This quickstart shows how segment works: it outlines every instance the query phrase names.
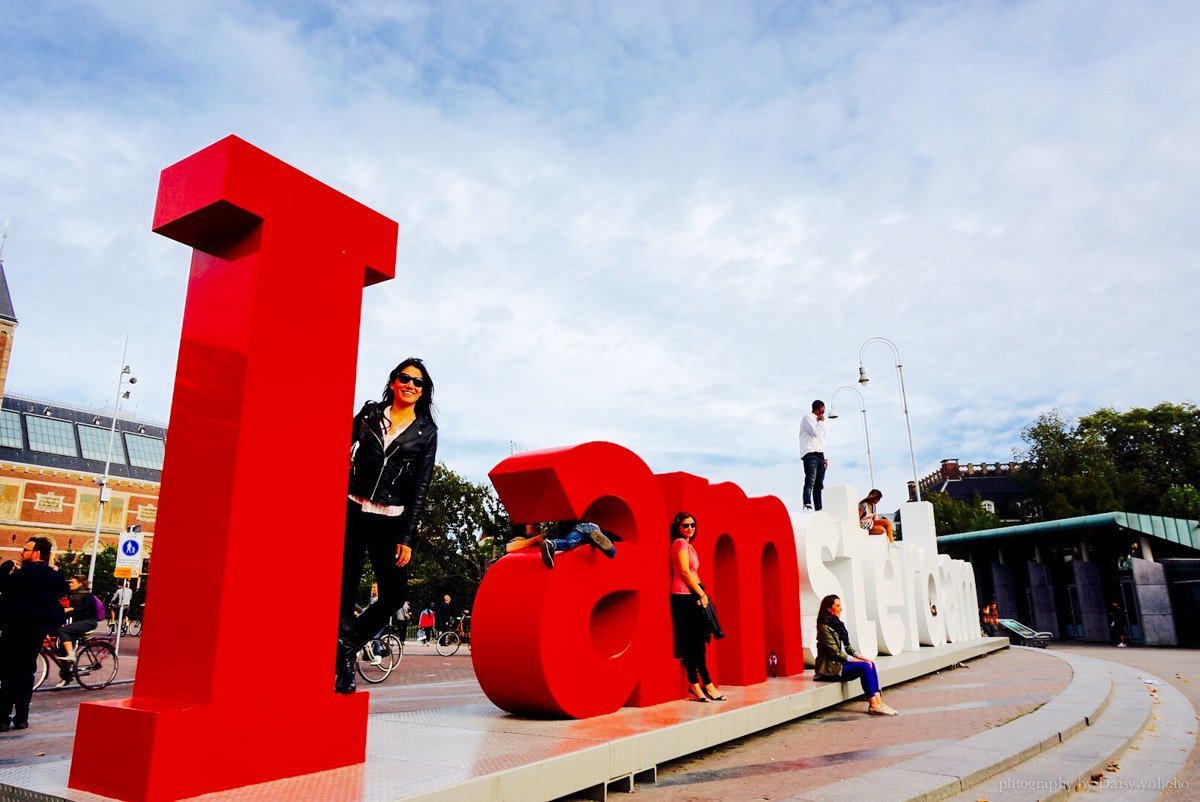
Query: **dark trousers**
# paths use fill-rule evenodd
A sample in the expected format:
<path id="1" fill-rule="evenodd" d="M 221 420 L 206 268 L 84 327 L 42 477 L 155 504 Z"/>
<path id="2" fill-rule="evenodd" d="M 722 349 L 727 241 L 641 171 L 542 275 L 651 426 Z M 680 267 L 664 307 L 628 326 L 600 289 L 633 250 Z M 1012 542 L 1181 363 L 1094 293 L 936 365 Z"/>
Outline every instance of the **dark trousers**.
<path id="1" fill-rule="evenodd" d="M 395 533 L 398 519 L 363 512 L 359 504 L 348 500 L 343 562 L 339 636 L 359 648 L 385 626 L 390 616 L 402 607 L 407 597 L 408 566 L 396 567 Z M 379 590 L 378 599 L 356 618 L 354 612 L 362 571 L 364 555 L 370 560 Z"/>
<path id="2" fill-rule="evenodd" d="M 860 662 L 849 662 L 844 664 L 841 671 L 841 676 L 843 680 L 859 679 L 868 701 L 881 691 L 876 669 L 874 665 L 859 661 Z"/>
<path id="3" fill-rule="evenodd" d="M 12 721 L 23 722 L 28 720 L 38 653 L 45 636 L 44 632 L 23 627 L 8 627 L 0 635 L 0 722 L 9 722 L 11 716 Z"/>
<path id="4" fill-rule="evenodd" d="M 802 457 L 804 471 L 803 503 L 807 506 L 811 505 L 816 510 L 822 510 L 822 498 L 823 482 L 826 469 L 823 453 L 819 452 L 809 452 Z"/>
<path id="5" fill-rule="evenodd" d="M 680 659 L 687 674 L 689 684 L 701 683 L 707 685 L 712 682 L 706 662 L 706 646 L 709 638 L 706 619 L 696 604 L 695 597 L 689 594 L 671 594 L 671 608 L 674 632 L 674 648 L 676 656 Z"/>

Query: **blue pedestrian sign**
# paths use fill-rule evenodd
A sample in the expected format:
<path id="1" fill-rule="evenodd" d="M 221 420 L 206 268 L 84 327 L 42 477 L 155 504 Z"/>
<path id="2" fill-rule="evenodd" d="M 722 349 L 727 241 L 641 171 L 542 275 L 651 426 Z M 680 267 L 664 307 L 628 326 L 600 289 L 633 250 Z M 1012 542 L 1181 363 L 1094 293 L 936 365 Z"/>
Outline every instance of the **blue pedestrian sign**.
<path id="1" fill-rule="evenodd" d="M 121 579 L 135 578 L 140 576 L 142 565 L 143 534 L 139 525 L 138 527 L 130 527 L 137 531 L 126 531 L 121 534 L 118 546 L 114 576 Z"/>

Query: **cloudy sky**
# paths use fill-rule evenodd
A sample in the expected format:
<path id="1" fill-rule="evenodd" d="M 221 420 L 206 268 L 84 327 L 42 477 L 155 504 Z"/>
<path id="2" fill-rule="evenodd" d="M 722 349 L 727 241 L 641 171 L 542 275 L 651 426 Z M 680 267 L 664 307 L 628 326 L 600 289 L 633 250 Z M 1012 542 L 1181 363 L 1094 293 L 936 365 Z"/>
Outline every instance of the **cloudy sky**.
<path id="1" fill-rule="evenodd" d="M 443 461 L 477 481 L 510 451 L 604 439 L 632 448 L 657 472 L 685 470 L 799 505 L 798 424 L 810 401 L 856 381 L 861 344 L 877 335 L 894 341 L 902 358 L 920 474 L 946 459 L 1007 461 L 1037 414 L 1199 400 L 1200 7 L 1193 2 L 413 2 L 374 0 L 31 3 L 0 25 L 0 219 L 12 222 L 2 256 L 19 322 L 8 391 L 99 408 L 111 402 L 125 336 L 137 384 L 132 403 L 142 418 L 168 420 L 190 252 L 148 230 L 161 169 L 233 132 L 400 222 L 398 279 L 366 291 L 356 398 L 374 397 L 400 357 L 423 355 L 436 381 Z M 892 349 L 876 343 L 863 352 L 872 383 L 864 390 L 878 487 L 895 503 L 912 473 Z M 844 391 L 829 427 L 830 483 L 866 488 L 868 477 L 858 398 Z M 311 382 L 288 401 L 319 404 L 320 371 L 304 365 Z"/>

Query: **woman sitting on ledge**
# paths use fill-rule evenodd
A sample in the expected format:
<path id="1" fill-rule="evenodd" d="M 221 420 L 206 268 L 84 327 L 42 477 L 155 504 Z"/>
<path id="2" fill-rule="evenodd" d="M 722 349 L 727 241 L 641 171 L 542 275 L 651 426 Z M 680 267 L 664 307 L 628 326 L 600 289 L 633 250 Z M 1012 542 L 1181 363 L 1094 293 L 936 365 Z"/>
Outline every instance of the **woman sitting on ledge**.
<path id="1" fill-rule="evenodd" d="M 857 655 L 850 645 L 847 629 L 840 618 L 842 608 L 839 596 L 829 595 L 822 600 L 817 621 L 817 654 L 814 679 L 818 681 L 847 681 L 859 678 L 868 701 L 868 714 L 892 716 L 897 715 L 897 711 L 883 703 L 876 669 L 873 662 Z"/>
<path id="2" fill-rule="evenodd" d="M 886 535 L 889 542 L 894 542 L 893 522 L 876 511 L 876 506 L 882 497 L 882 492 L 874 488 L 859 504 L 859 510 L 860 526 L 871 535 Z"/>

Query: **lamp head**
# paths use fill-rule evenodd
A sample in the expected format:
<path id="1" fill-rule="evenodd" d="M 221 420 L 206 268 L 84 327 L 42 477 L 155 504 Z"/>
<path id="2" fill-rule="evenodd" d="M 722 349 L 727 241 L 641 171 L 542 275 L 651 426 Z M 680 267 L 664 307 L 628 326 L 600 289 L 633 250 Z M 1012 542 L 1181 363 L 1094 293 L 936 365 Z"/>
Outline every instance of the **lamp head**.
<path id="1" fill-rule="evenodd" d="M 132 376 L 128 379 L 128 383 L 132 385 L 137 383 L 137 378 Z"/>
<path id="2" fill-rule="evenodd" d="M 858 383 L 864 387 L 868 384 L 869 380 L 866 373 L 864 366 L 860 365 L 859 370 L 859 376 Z"/>

